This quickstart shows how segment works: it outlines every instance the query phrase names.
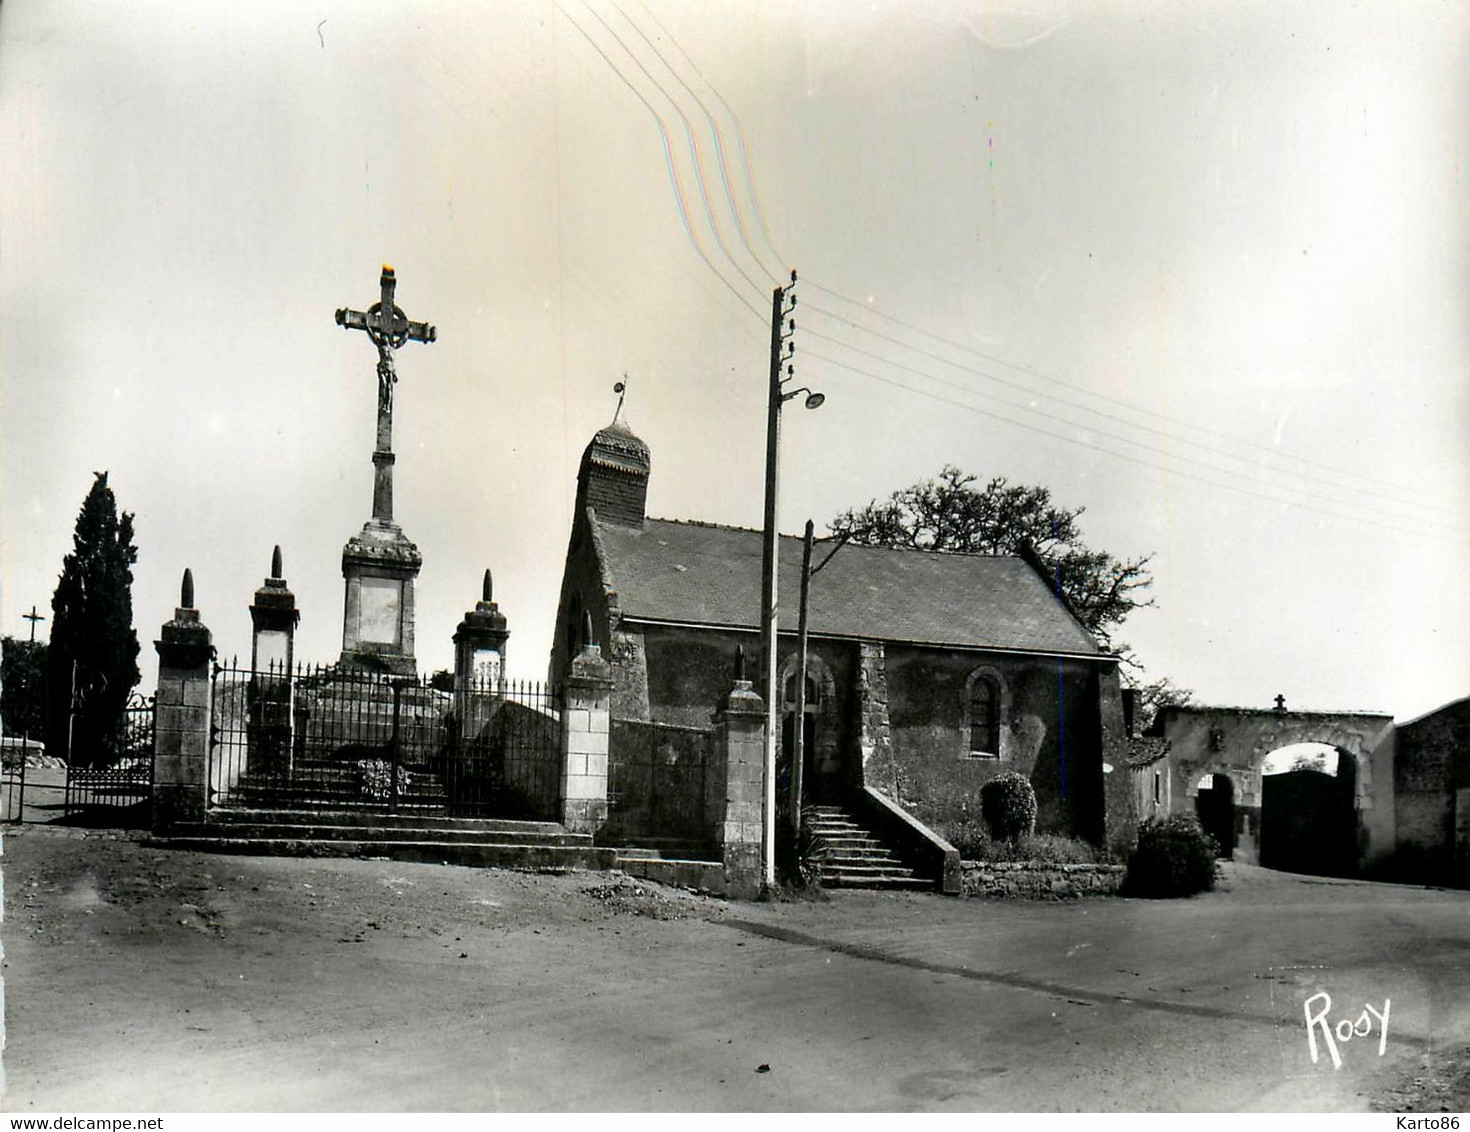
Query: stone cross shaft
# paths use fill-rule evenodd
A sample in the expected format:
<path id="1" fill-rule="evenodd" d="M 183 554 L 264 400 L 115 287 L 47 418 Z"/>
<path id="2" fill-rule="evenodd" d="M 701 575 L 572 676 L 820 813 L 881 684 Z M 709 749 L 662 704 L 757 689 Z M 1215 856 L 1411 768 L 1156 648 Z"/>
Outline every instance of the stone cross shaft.
<path id="1" fill-rule="evenodd" d="M 381 299 L 365 312 L 345 308 L 337 309 L 335 322 L 346 329 L 365 331 L 378 350 L 378 403 L 376 447 L 373 456 L 375 470 L 373 509 L 373 519 L 389 523 L 393 521 L 392 468 L 395 459 L 392 450 L 392 424 L 393 388 L 397 380 L 392 353 L 407 341 L 434 342 L 437 337 L 436 327 L 425 323 L 410 321 L 394 301 L 396 279 L 393 267 L 384 264 L 380 281 Z"/>

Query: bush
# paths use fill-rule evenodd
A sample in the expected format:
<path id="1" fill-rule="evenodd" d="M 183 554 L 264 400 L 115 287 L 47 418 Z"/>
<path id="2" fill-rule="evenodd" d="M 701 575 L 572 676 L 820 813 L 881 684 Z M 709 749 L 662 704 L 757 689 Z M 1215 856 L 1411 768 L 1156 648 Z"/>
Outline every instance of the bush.
<path id="1" fill-rule="evenodd" d="M 1037 804 L 1034 791 L 1028 779 L 1017 773 L 1011 772 L 999 776 L 985 783 L 981 790 L 981 813 L 990 836 L 994 840 L 1014 841 L 1033 832 L 1037 813 Z"/>
<path id="2" fill-rule="evenodd" d="M 1154 898 L 1183 897 L 1214 889 L 1217 847 L 1214 839 L 1205 833 L 1193 816 L 1179 814 L 1145 821 L 1139 831 L 1138 843 L 1129 861 L 1122 891 L 1124 895 Z"/>
<path id="3" fill-rule="evenodd" d="M 1026 862 L 1049 865 L 1100 863 L 1097 848 L 1085 841 L 1056 835 L 1036 834 L 1025 835 L 1014 840 L 993 840 L 977 825 L 972 824 L 957 830 L 951 827 L 945 838 L 957 849 L 964 860 L 983 862 Z"/>

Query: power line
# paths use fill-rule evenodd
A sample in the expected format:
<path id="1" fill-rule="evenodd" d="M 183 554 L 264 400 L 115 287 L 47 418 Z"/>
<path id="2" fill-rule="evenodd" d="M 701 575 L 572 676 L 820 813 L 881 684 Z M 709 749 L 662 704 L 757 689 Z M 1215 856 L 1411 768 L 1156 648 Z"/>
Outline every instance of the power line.
<path id="1" fill-rule="evenodd" d="M 660 31 L 674 46 L 689 64 L 694 72 L 724 109 L 735 126 L 740 149 L 740 155 L 752 209 L 761 232 L 763 242 L 778 264 L 786 261 L 773 245 L 760 203 L 749 161 L 748 147 L 743 124 L 720 92 L 704 75 L 692 58 L 679 42 L 657 18 L 643 1 L 639 0 L 639 4 Z"/>
<path id="2" fill-rule="evenodd" d="M 615 74 L 635 95 L 654 118 L 663 143 L 667 168 L 674 188 L 680 215 L 690 242 L 703 262 L 754 316 L 764 322 L 765 315 L 721 273 L 716 269 L 698 240 L 689 221 L 683 189 L 678 177 L 677 166 L 673 158 L 672 147 L 662 118 L 645 97 L 583 28 L 558 4 L 557 9 L 587 41 Z"/>
<path id="3" fill-rule="evenodd" d="M 1141 408 L 1121 399 L 1113 398 L 977 350 L 875 309 L 818 282 L 812 285 L 827 294 L 941 343 L 1084 395 L 1115 404 L 1132 412 L 1211 435 L 1243 446 L 1256 448 L 1278 458 L 1289 459 L 1308 466 L 1316 466 L 1343 476 L 1371 483 L 1382 482 L 1276 450 L 1270 447 L 1168 417 L 1155 411 Z M 821 314 L 905 349 L 953 367 L 1019 390 L 1029 396 L 1041 396 L 1081 412 L 1088 412 L 1131 428 L 1153 433 L 1167 440 L 1196 443 L 1168 432 L 1111 414 L 954 361 L 863 325 L 835 312 L 818 307 L 807 307 Z M 572 18 L 564 9 L 560 9 L 618 76 L 639 98 L 656 121 L 664 143 L 666 160 L 670 166 L 670 177 L 688 237 L 706 266 L 751 312 L 764 321 L 764 316 L 745 298 L 713 263 L 695 236 L 689 218 L 682 184 L 674 165 L 666 124 L 662 116 L 628 77 Z M 647 68 L 594 10 L 593 14 L 679 114 L 686 132 L 706 214 L 721 250 L 748 285 L 755 286 L 754 282 L 740 267 L 725 245 L 714 217 L 690 120 L 668 90 L 654 78 Z M 724 164 L 723 136 L 708 107 L 677 72 L 648 36 L 622 7 L 617 10 L 640 36 L 669 71 L 690 94 L 708 119 L 715 136 L 728 203 L 746 249 L 764 271 L 765 265 L 748 240 L 729 181 L 728 171 Z M 649 16 L 680 52 L 722 105 L 739 132 L 741 143 L 741 159 L 750 193 L 751 201 L 767 245 L 778 260 L 782 258 L 771 243 L 761 214 L 745 141 L 743 125 L 717 90 L 703 75 L 687 53 L 650 12 Z M 819 354 L 812 354 L 818 359 L 918 395 L 961 406 L 1013 425 L 1087 447 L 1095 447 L 1091 442 L 1051 432 L 1012 418 L 986 412 L 974 406 L 951 400 L 846 364 Z M 1197 482 L 1340 518 L 1344 515 L 1255 490 L 1195 476 L 1176 468 L 1161 466 L 1155 462 L 1142 460 L 1103 448 L 1099 449 L 1117 458 Z M 817 337 L 862 354 L 882 363 L 975 396 L 990 397 L 971 385 L 952 382 L 928 372 L 890 359 L 817 332 L 811 332 Z M 1135 446 L 1170 460 L 1194 465 L 1217 475 L 1246 479 L 1242 473 L 1158 448 L 1129 437 L 1099 430 L 1108 439 Z M 1317 483 L 1338 491 L 1356 491 L 1360 489 L 1279 468 L 1206 445 L 1207 450 L 1221 457 L 1250 464 L 1272 475 L 1294 477 Z M 1353 507 L 1344 500 L 1283 483 L 1278 489 L 1326 502 L 1341 507 Z M 1072 427 L 1087 427 L 1044 411 L 1002 400 L 1001 403 Z M 1397 511 L 1388 512 L 1376 507 L 1376 513 L 1402 519 L 1410 518 Z M 1365 509 L 1360 503 L 1350 517 L 1373 524 L 1358 513 Z M 1426 518 L 1413 520 L 1449 530 L 1444 524 Z M 1394 507 L 1404 506 L 1404 502 L 1379 495 Z M 1382 486 L 1408 491 L 1397 485 L 1383 483 Z M 1419 503 L 1421 510 L 1429 506 Z"/>
<path id="4" fill-rule="evenodd" d="M 721 252 L 747 284 L 754 290 L 759 290 L 759 286 L 743 269 L 729 252 L 711 206 L 699 147 L 692 124 L 677 102 L 600 14 L 589 6 L 588 10 L 618 44 L 644 75 L 672 106 L 682 122 L 690 154 L 695 180 L 710 229 Z M 633 25 L 647 43 L 647 38 L 640 29 Z"/>
<path id="5" fill-rule="evenodd" d="M 737 201 L 731 188 L 723 134 L 713 115 L 698 94 L 682 77 L 643 30 L 615 0 L 609 0 L 622 17 L 638 34 L 664 67 L 694 100 L 709 123 L 714 139 L 717 161 L 725 194 L 738 236 L 745 249 L 760 270 L 771 276 L 773 283 L 785 273 L 771 271 L 756 252 L 749 240 Z M 707 210 L 709 212 L 708 197 L 704 193 L 704 181 L 689 121 L 678 104 L 658 82 L 654 80 L 685 123 L 686 132 L 691 133 L 691 148 L 695 150 L 696 165 Z M 722 250 L 747 282 L 756 287 L 755 282 L 743 271 L 725 247 L 711 213 L 710 221 Z M 662 30 L 662 25 L 650 14 Z"/>
<path id="6" fill-rule="evenodd" d="M 1127 411 L 1263 453 L 1271 457 L 1327 472 L 1366 486 L 1357 487 L 1301 472 L 1293 472 L 1215 447 L 1209 449 L 1222 457 L 1266 469 L 1277 475 L 1293 476 L 1339 491 L 1349 490 L 1370 493 L 1396 507 L 1411 506 L 1420 510 L 1446 513 L 1450 510 L 1424 501 L 1419 490 L 1316 461 L 1241 437 L 1171 417 L 970 347 L 865 304 L 815 280 L 808 280 L 816 289 L 935 341 L 1074 392 L 1118 406 Z M 1108 413 L 965 366 L 865 326 L 835 312 L 809 304 L 808 308 L 847 323 L 857 329 L 946 364 L 1025 391 L 1028 395 L 1040 395 L 1130 427 L 1171 439 L 1182 439 L 1168 432 Z M 779 263 L 783 258 L 773 246 L 760 209 L 740 119 L 683 47 L 642 0 L 638 0 L 644 12 L 716 98 L 735 125 L 742 140 L 741 159 L 753 206 L 767 246 Z M 612 1 L 625 20 L 634 27 L 664 65 L 694 99 L 709 122 L 722 163 L 721 169 L 729 205 L 745 248 L 764 270 L 770 271 L 748 240 L 723 162 L 724 155 L 723 134 L 708 106 L 625 10 Z M 1398 498 L 1384 492 L 1398 492 Z"/>
<path id="7" fill-rule="evenodd" d="M 1337 519 L 1349 519 L 1379 529 L 1410 535 L 1430 533 L 1421 526 L 1405 527 L 1382 523 L 1355 513 L 1330 511 L 1305 503 L 1264 494 L 1234 485 L 1206 479 L 1185 471 L 1161 467 L 1153 462 L 1114 451 L 1075 437 L 1052 431 L 990 411 L 975 405 L 911 386 L 813 351 L 805 351 L 803 355 L 909 393 L 953 406 L 1042 435 L 1097 452 L 1149 469 L 1274 503 L 1313 512 Z"/>
<path id="8" fill-rule="evenodd" d="M 1120 398 L 1113 397 L 955 341 L 829 288 L 817 281 L 804 280 L 816 289 L 850 304 L 867 313 L 891 322 L 955 349 L 1024 373 L 1041 380 L 1158 420 L 1262 452 L 1278 459 L 1288 460 L 1363 483 L 1375 485 L 1410 496 L 1418 495 L 1418 489 L 1386 481 L 1278 449 L 1262 443 L 1173 417 Z M 887 336 L 853 322 L 848 317 L 816 307 L 809 308 L 846 322 L 868 333 L 883 337 Z M 1435 510 L 1449 510 L 1435 506 Z"/>
<path id="9" fill-rule="evenodd" d="M 1251 458 L 1185 438 L 1155 427 L 1035 389 L 1022 383 L 947 359 L 935 353 L 912 346 L 888 335 L 859 326 L 840 316 L 819 307 L 808 308 L 905 349 L 965 372 L 971 373 L 1029 396 L 1039 396 L 1078 411 L 1093 414 L 1105 420 L 1157 436 L 1165 440 L 1187 443 L 1224 458 L 1240 462 L 1276 475 L 1282 475 L 1317 483 L 1337 491 L 1350 491 L 1375 495 L 1399 514 L 1407 502 L 1384 495 L 1301 473 L 1289 473 Z M 880 355 L 814 330 L 807 326 L 803 332 L 890 365 L 895 365 L 944 384 L 969 391 L 971 386 L 954 383 L 891 360 Z M 1099 430 L 1123 442 L 1158 451 L 1164 450 L 1134 439 Z M 1193 463 L 1227 475 L 1242 476 L 1241 472 L 1189 459 Z M 1340 500 L 1291 485 L 1283 485 L 1285 489 L 1335 502 Z M 1047 416 L 1053 415 L 1027 406 L 1027 410 Z M 1423 521 L 1443 524 L 1442 520 L 1426 517 Z M 1419 510 L 1440 510 L 1420 503 Z M 1064 421 L 1070 425 L 1082 422 Z"/>
<path id="10" fill-rule="evenodd" d="M 950 381 L 840 341 L 818 331 L 804 328 L 803 333 L 858 353 L 884 364 L 973 395 L 999 400 L 968 385 Z M 1242 473 L 1219 467 L 1130 438 L 1102 430 L 1096 430 L 1101 436 L 1157 454 L 1162 457 L 1198 467 L 1216 474 L 1246 479 Z M 1339 506 L 1347 506 L 1347 501 L 1292 486 L 1284 486 L 1280 489 Z M 1077 424 L 1037 409 L 1007 401 L 1000 401 L 1005 405 L 1067 425 Z M 1399 512 L 1387 512 L 1380 507 L 1362 509 L 1397 518 L 1410 518 Z M 1449 531 L 1453 529 L 1444 524 L 1427 519 L 1414 520 Z"/>

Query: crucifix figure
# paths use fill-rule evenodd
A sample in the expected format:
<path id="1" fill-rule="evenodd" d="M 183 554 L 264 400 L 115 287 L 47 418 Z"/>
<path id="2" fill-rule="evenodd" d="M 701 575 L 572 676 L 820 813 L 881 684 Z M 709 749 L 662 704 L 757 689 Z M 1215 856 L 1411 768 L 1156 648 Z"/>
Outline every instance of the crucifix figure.
<path id="1" fill-rule="evenodd" d="M 402 310 L 394 304 L 395 276 L 392 266 L 384 265 L 380 281 L 381 299 L 365 312 L 344 308 L 336 310 L 335 322 L 345 328 L 365 331 L 378 350 L 378 392 L 377 441 L 373 457 L 375 469 L 373 519 L 390 524 L 393 518 L 392 485 L 392 423 L 393 387 L 397 381 L 392 352 L 408 341 L 434 342 L 437 336 L 435 327 L 426 323 L 409 321 Z"/>

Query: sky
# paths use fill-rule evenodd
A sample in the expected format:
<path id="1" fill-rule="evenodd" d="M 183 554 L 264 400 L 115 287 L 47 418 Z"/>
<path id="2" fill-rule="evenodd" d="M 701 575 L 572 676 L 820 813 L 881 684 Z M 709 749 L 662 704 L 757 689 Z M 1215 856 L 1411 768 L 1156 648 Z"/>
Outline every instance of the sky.
<path id="1" fill-rule="evenodd" d="M 107 470 L 121 508 L 135 512 L 139 553 L 132 601 L 149 685 L 158 626 L 171 616 L 186 565 L 222 656 L 250 654 L 248 605 L 278 543 L 302 613 L 297 658 L 334 661 L 342 643 L 341 546 L 370 517 L 375 403 L 374 348 L 333 324 L 334 310 L 374 303 L 380 264 L 396 266 L 399 306 L 439 335 L 397 353 L 395 517 L 425 555 L 417 589 L 419 667 L 450 667 L 452 634 L 489 567 L 510 628 L 510 674 L 544 676 L 581 450 L 628 386 L 624 417 L 652 449 L 650 515 L 761 525 L 771 289 L 797 269 L 796 383 L 825 393 L 820 410 L 786 409 L 781 456 L 781 529 L 791 534 L 954 465 L 981 478 L 1047 485 L 1061 504 L 1082 507 L 1086 541 L 1120 556 L 1152 555 L 1155 607 L 1135 612 L 1120 633 L 1155 676 L 1169 676 L 1204 703 L 1388 712 L 1407 720 L 1470 692 L 1470 379 L 1470 220 L 1462 174 L 1470 138 L 1470 9 L 1457 4 L 940 2 L 553 0 L 510 3 L 83 3 L 8 0 L 0 25 L 0 632 L 25 637 L 32 603 L 45 615 L 92 472 Z"/>

